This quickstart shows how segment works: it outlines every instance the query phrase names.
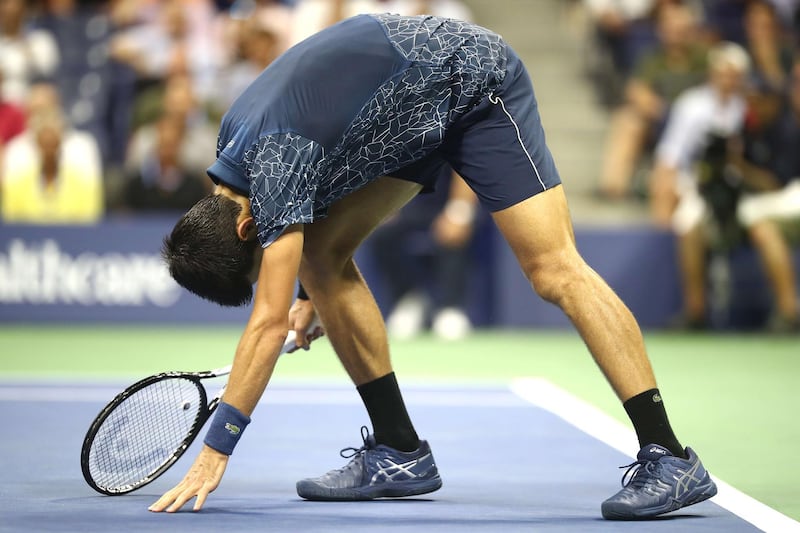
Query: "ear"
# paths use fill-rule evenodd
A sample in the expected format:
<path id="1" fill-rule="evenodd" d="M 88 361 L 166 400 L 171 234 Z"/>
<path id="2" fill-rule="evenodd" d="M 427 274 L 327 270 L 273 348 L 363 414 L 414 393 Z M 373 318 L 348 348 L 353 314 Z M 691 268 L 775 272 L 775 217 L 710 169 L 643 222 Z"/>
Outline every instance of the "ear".
<path id="1" fill-rule="evenodd" d="M 248 216 L 237 220 L 237 234 L 242 241 L 251 241 L 257 239 L 257 229 L 254 220 L 252 216 Z"/>

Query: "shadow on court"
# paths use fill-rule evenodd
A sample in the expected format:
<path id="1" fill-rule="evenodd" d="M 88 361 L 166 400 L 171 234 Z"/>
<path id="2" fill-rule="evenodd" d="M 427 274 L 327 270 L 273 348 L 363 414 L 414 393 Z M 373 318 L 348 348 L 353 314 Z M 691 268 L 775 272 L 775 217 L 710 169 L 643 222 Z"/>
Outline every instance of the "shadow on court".
<path id="1" fill-rule="evenodd" d="M 759 530 L 710 501 L 658 520 L 643 522 L 610 522 L 600 519 L 600 503 L 618 489 L 622 471 L 615 468 L 632 460 L 574 428 L 551 413 L 531 405 L 503 388 L 409 388 L 406 392 L 407 403 L 420 435 L 431 443 L 445 485 L 438 492 L 419 498 L 365 502 L 308 502 L 298 498 L 293 487 L 297 479 L 318 475 L 347 462 L 337 454 L 341 448 L 361 446 L 359 429 L 367 417 L 353 388 L 329 386 L 314 388 L 278 383 L 267 392 L 229 464 L 224 480 L 200 513 L 185 511 L 173 515 L 149 513 L 146 507 L 181 478 L 196 454 L 198 443 L 164 476 L 132 494 L 113 497 L 98 495 L 84 483 L 80 468 L 80 448 L 86 430 L 103 405 L 126 385 L 0 384 L 0 423 L 4 437 L 0 446 L 4 482 L 0 488 L 0 532 L 107 532 L 111 530 L 190 532 L 205 531 L 409 531 L 418 532 L 595 531 L 710 531 L 743 532 Z"/>

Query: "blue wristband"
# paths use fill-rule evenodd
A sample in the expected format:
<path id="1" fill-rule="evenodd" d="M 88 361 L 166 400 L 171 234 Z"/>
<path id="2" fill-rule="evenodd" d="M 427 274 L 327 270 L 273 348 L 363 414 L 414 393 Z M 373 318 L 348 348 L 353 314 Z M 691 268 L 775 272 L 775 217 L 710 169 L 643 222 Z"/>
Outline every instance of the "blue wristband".
<path id="1" fill-rule="evenodd" d="M 205 438 L 204 443 L 208 446 L 226 455 L 231 455 L 244 430 L 249 423 L 251 419 L 229 404 L 220 402 Z"/>

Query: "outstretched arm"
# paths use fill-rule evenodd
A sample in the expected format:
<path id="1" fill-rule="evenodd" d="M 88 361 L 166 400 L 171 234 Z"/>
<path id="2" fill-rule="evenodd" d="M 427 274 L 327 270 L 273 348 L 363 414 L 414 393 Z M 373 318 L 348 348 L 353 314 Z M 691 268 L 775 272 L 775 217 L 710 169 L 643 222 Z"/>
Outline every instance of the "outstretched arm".
<path id="1" fill-rule="evenodd" d="M 302 226 L 292 226 L 263 252 L 254 303 L 250 318 L 239 342 L 228 384 L 222 400 L 222 408 L 225 404 L 246 419 L 251 415 L 264 391 L 273 371 L 283 343 L 288 333 L 288 312 L 294 296 L 294 289 L 303 247 L 303 235 Z M 201 509 L 207 497 L 220 483 L 230 456 L 206 444 L 182 481 L 148 508 L 152 511 L 176 512 L 190 499 L 197 497 L 192 510 L 197 511 Z"/>

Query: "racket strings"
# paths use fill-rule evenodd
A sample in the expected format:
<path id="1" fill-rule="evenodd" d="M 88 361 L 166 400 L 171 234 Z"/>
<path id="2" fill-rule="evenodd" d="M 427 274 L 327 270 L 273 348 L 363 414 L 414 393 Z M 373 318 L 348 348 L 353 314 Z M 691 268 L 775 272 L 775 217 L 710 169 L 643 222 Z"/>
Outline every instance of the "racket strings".
<path id="1" fill-rule="evenodd" d="M 165 464 L 172 461 L 175 453 L 181 449 L 206 406 L 200 384 L 187 378 L 167 378 L 148 385 L 127 397 L 111 411 L 97 431 L 89 453 L 89 467 L 92 478 L 97 485 L 111 492 L 128 490 L 145 481 Z"/>

